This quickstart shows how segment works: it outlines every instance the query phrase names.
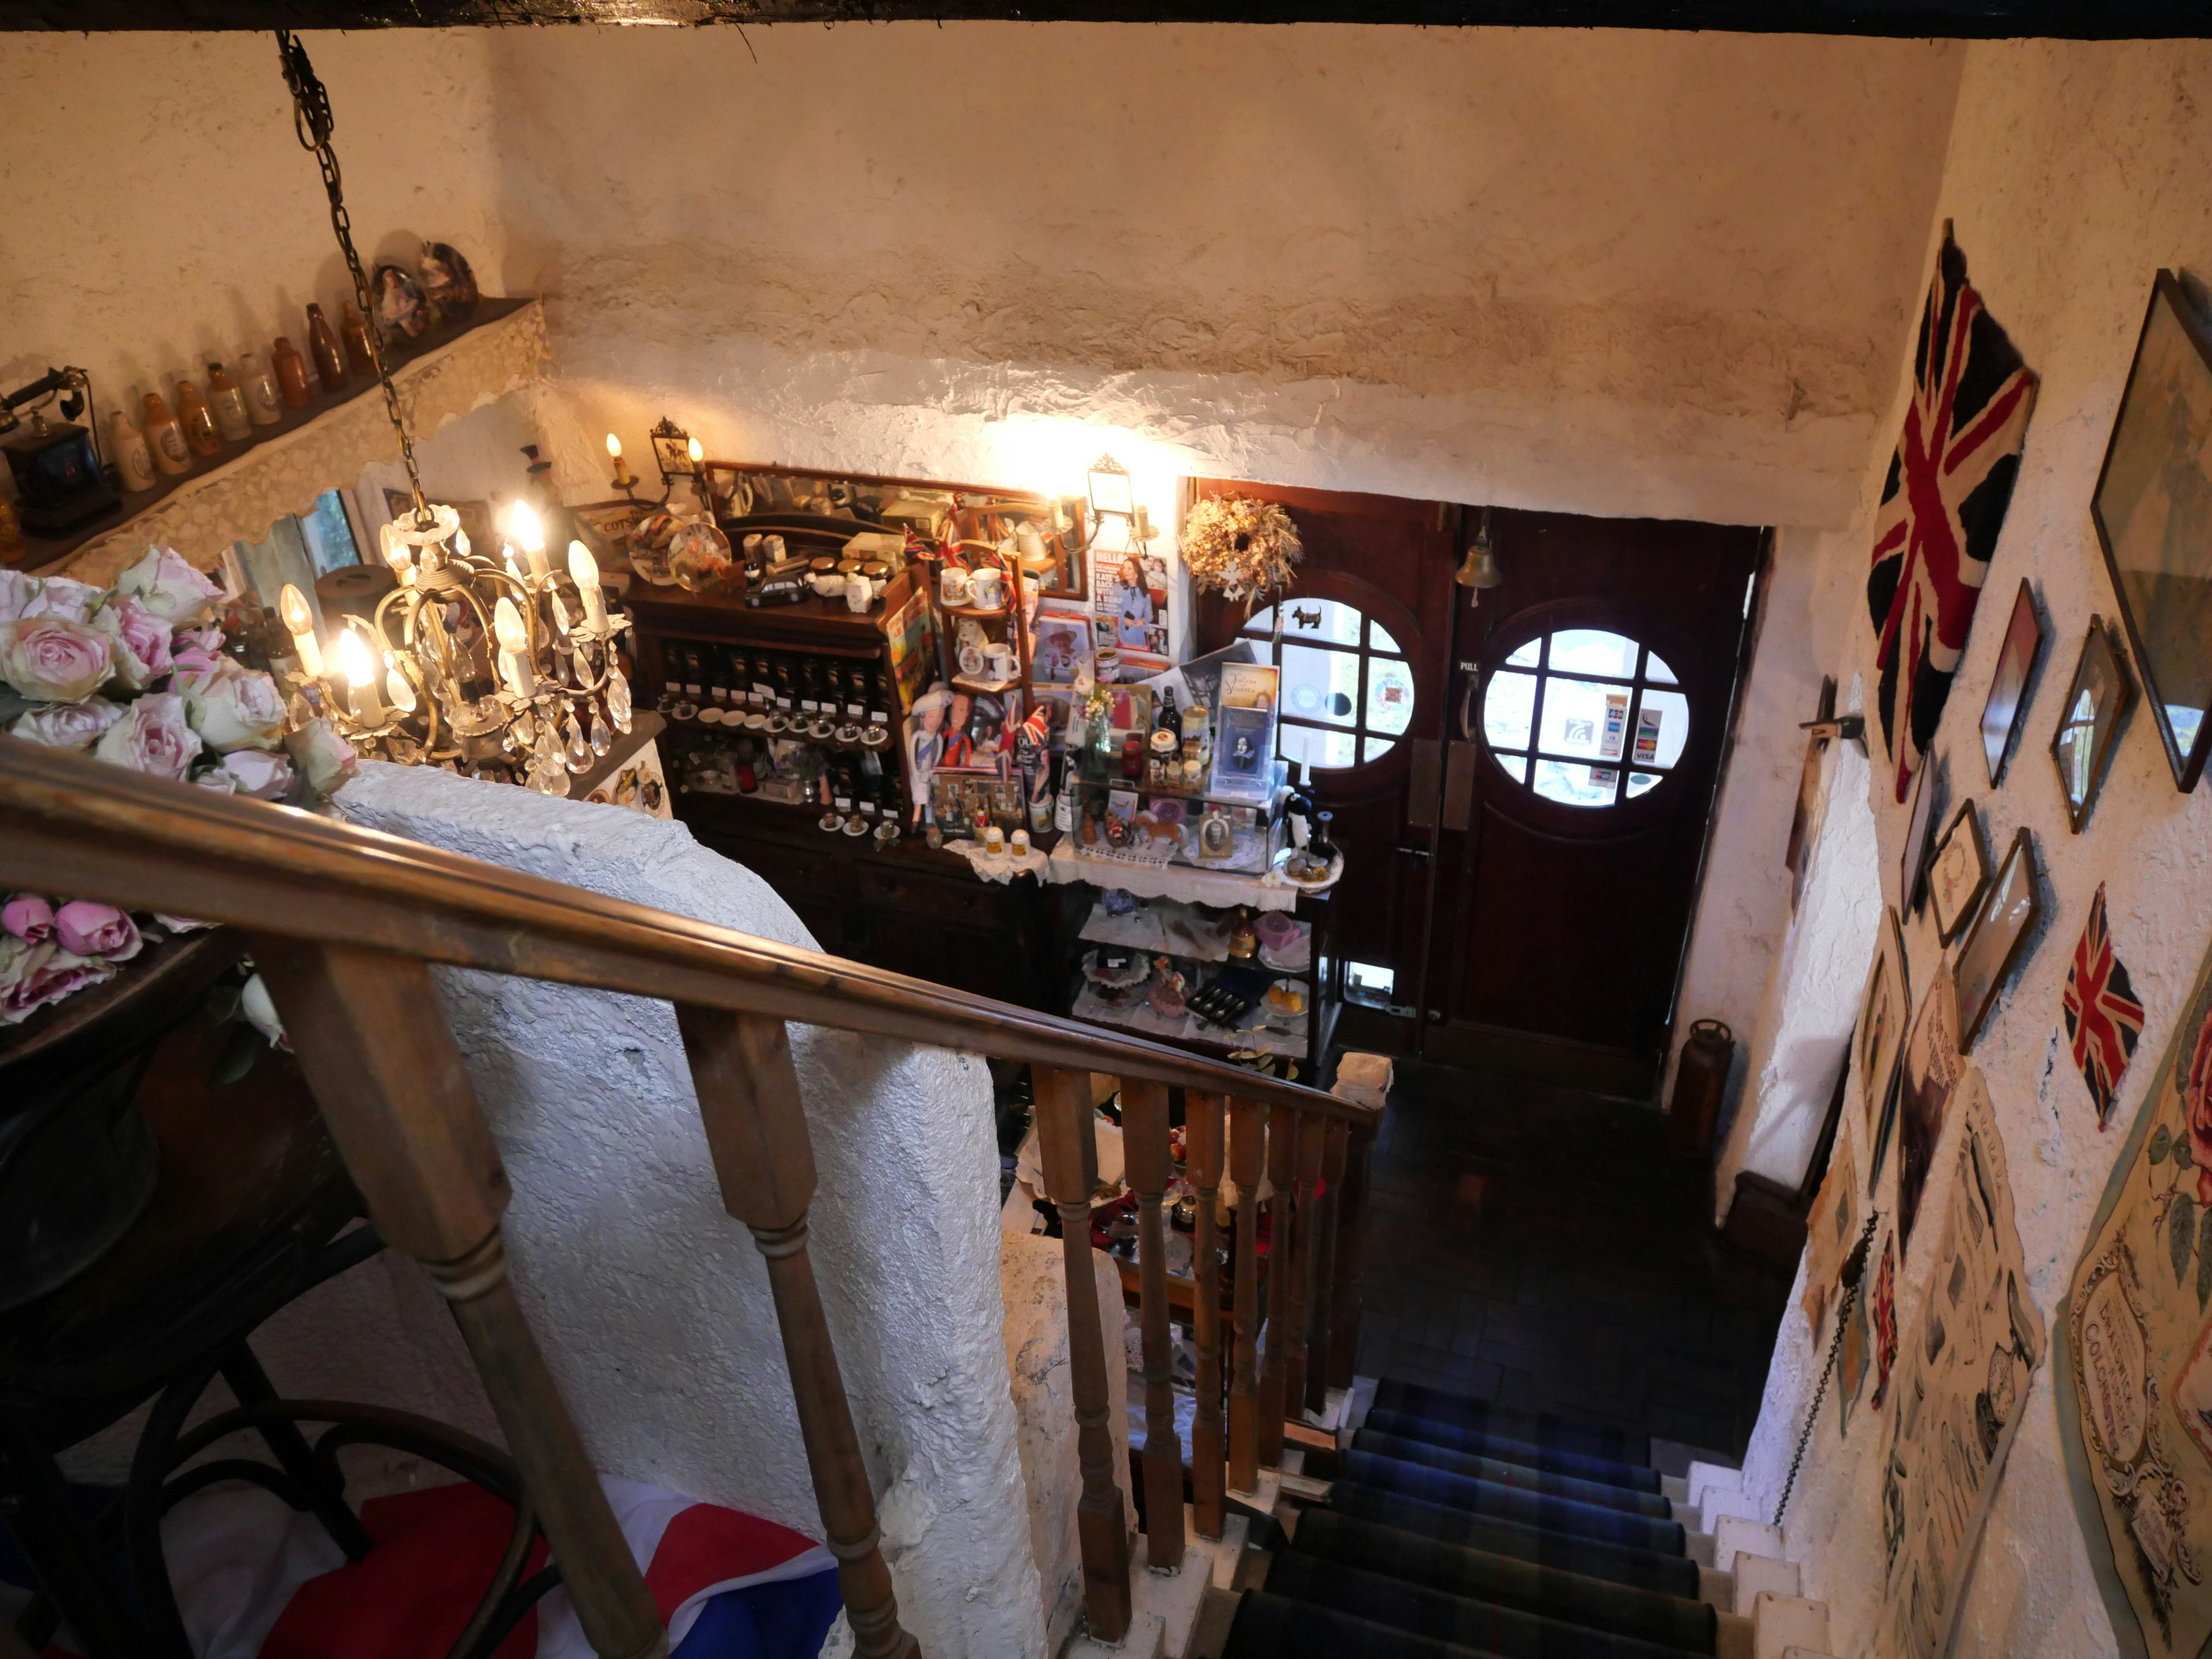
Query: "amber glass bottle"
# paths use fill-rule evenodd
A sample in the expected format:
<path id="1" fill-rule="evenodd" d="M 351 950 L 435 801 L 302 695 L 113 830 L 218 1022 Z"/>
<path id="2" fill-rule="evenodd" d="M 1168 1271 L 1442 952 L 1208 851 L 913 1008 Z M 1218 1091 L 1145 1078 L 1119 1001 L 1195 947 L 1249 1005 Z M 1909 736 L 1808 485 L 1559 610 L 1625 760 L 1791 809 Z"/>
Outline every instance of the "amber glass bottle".
<path id="1" fill-rule="evenodd" d="M 176 384 L 177 413 L 187 443 L 193 452 L 204 457 L 216 457 L 222 452 L 223 443 L 212 412 L 205 398 L 191 381 L 180 379 Z"/>
<path id="2" fill-rule="evenodd" d="M 347 375 L 339 343 L 319 305 L 311 302 L 307 307 L 310 351 L 318 377 L 325 392 L 335 392 L 346 386 Z"/>
<path id="3" fill-rule="evenodd" d="M 157 467 L 163 473 L 175 477 L 191 471 L 191 453 L 181 426 L 157 390 L 145 393 L 143 404 L 143 416 L 142 428 Z"/>
<path id="4" fill-rule="evenodd" d="M 340 329 L 348 366 L 353 375 L 363 378 L 374 378 L 376 373 L 374 358 L 367 326 L 361 314 L 351 303 L 342 306 Z"/>
<path id="5" fill-rule="evenodd" d="M 276 339 L 272 350 L 272 362 L 285 404 L 295 409 L 307 408 L 313 402 L 306 362 L 287 337 L 280 337 Z"/>
<path id="6" fill-rule="evenodd" d="M 208 398 L 222 438 L 228 442 L 240 442 L 251 435 L 251 422 L 245 395 L 240 387 L 231 380 L 220 361 L 211 361 L 207 364 L 209 380 Z"/>

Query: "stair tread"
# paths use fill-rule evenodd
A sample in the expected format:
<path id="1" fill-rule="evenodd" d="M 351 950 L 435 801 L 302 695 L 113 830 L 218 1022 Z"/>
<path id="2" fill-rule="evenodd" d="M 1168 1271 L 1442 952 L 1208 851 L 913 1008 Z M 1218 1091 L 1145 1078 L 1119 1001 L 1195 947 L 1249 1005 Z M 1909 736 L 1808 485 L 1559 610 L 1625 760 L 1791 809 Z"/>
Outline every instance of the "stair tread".
<path id="1" fill-rule="evenodd" d="M 1378 1381 L 1372 1407 L 1449 1425 L 1474 1429 L 1567 1450 L 1575 1450 L 1621 1462 L 1649 1466 L 1650 1437 L 1613 1426 L 1556 1413 L 1533 1413 L 1498 1407 L 1486 1401 L 1386 1377 Z"/>
<path id="2" fill-rule="evenodd" d="M 1364 1427 L 1353 1437 L 1352 1449 L 1437 1468 L 1521 1490 L 1536 1492 L 1661 1520 L 1673 1519 L 1673 1507 L 1659 1494 L 1547 1470 Z"/>
<path id="3" fill-rule="evenodd" d="M 1655 1493 L 1662 1492 L 1662 1477 L 1656 1469 L 1455 1425 L 1435 1422 L 1383 1407 L 1370 1411 L 1362 1428 L 1547 1471 Z"/>
<path id="4" fill-rule="evenodd" d="M 1505 1555 L 1686 1599 L 1695 1599 L 1699 1587 L 1698 1568 L 1685 1556 L 1582 1537 L 1504 1517 L 1483 1516 L 1377 1488 L 1341 1482 L 1332 1486 L 1328 1509 L 1389 1528 L 1464 1547 Z"/>
<path id="5" fill-rule="evenodd" d="M 1684 1650 L 1570 1626 L 1500 1608 L 1468 1612 L 1474 1603 L 1428 1613 L 1416 1606 L 1425 1593 L 1381 1579 L 1382 1592 L 1366 1600 L 1357 1587 L 1345 1587 L 1349 1598 L 1392 1617 L 1370 1618 L 1358 1611 L 1263 1589 L 1247 1592 L 1224 1651 L 1224 1659 L 1340 1659 L 1350 1654 L 1363 1659 L 1680 1659 Z"/>
<path id="6" fill-rule="evenodd" d="M 1580 1502 L 1574 1499 L 1487 1481 L 1424 1464 L 1394 1459 L 1375 1453 L 1351 1449 L 1340 1457 L 1338 1480 L 1407 1494 L 1443 1505 L 1521 1521 L 1524 1523 L 1671 1554 L 1682 1554 L 1687 1536 L 1679 1522 Z"/>

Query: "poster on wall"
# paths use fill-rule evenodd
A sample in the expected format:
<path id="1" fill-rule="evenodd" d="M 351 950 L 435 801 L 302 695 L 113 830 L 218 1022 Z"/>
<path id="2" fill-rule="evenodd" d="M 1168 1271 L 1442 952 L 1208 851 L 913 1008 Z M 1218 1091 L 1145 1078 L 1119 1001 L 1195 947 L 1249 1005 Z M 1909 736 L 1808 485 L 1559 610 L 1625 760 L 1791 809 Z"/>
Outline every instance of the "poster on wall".
<path id="1" fill-rule="evenodd" d="M 1923 996 L 1905 1043 L 1900 1062 L 1897 1103 L 1899 1156 L 1898 1196 L 1898 1238 L 1901 1254 L 1908 1249 L 1947 1114 L 1967 1070 L 1954 1036 L 1956 1021 L 1950 984 L 1939 975 Z"/>
<path id="2" fill-rule="evenodd" d="M 1961 1124 L 1940 1247 L 1917 1329 L 1909 1334 L 1885 1435 L 1882 1520 L 1886 1574 L 1875 1650 L 1883 1659 L 1936 1659 L 1948 1651 L 1966 1583 L 2044 1345 L 2045 1327 L 2027 1294 L 2004 1149 L 1979 1072 L 1970 1069 L 1960 1089 Z"/>
<path id="3" fill-rule="evenodd" d="M 2212 960 L 2208 955 L 2105 1193 L 2058 1318 L 2055 1378 L 2068 1480 L 2093 1566 L 2122 1653 L 2152 1659 L 2198 1656 L 2212 1636 Z"/>

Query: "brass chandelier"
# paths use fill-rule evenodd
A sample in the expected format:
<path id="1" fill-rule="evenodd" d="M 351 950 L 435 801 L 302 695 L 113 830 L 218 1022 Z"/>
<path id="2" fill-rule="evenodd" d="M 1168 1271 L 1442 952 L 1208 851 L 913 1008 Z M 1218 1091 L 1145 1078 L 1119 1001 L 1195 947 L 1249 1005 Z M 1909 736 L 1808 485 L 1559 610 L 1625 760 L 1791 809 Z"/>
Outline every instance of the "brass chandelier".
<path id="1" fill-rule="evenodd" d="M 297 690 L 325 708 L 337 730 L 363 755 L 507 778 L 556 796 L 568 793 L 570 775 L 589 769 L 632 725 L 632 696 L 614 647 L 629 619 L 608 613 L 595 560 L 581 541 L 570 542 L 563 570 L 548 559 L 541 523 L 526 501 L 509 508 L 499 556 L 472 548 L 453 507 L 425 500 L 409 430 L 376 328 L 370 327 L 368 345 L 407 475 L 413 506 L 382 529 L 380 549 L 397 582 L 368 619 L 347 616 L 325 661 L 304 595 L 288 584 L 278 609 L 300 655 Z M 277 41 L 301 143 L 319 159 L 334 228 L 364 319 L 376 315 L 368 281 L 353 244 L 333 148 L 329 99 L 296 36 L 279 30 Z"/>

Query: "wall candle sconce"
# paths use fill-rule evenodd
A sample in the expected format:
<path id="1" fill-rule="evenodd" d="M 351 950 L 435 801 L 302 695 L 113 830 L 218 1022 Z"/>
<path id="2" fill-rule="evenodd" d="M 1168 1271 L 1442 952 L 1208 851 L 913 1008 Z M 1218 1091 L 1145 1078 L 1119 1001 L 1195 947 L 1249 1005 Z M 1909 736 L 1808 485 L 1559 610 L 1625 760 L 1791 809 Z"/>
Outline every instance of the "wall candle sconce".
<path id="1" fill-rule="evenodd" d="M 614 469 L 612 482 L 615 487 L 629 497 L 637 480 L 628 466 L 621 441 L 616 434 L 611 432 L 606 435 L 605 445 Z"/>

